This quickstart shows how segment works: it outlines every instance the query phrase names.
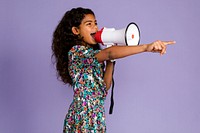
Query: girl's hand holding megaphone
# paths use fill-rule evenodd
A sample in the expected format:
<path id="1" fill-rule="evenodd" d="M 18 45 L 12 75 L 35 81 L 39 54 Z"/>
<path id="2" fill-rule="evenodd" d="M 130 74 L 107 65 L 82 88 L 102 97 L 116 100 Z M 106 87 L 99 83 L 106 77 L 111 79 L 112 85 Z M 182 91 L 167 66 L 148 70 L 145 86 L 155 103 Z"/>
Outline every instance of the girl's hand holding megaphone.
<path id="1" fill-rule="evenodd" d="M 160 55 L 162 55 L 166 53 L 166 47 L 167 45 L 171 45 L 177 43 L 174 41 L 162 41 L 158 40 L 150 44 L 147 44 L 146 46 L 146 50 L 147 52 L 151 52 L 160 53 Z"/>

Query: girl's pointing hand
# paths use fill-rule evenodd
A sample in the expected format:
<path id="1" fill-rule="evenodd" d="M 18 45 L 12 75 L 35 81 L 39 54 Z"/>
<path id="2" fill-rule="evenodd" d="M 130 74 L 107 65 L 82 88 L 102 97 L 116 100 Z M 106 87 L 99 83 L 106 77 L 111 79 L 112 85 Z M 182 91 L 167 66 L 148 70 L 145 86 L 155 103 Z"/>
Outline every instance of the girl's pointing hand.
<path id="1" fill-rule="evenodd" d="M 166 53 L 166 51 L 167 45 L 171 45 L 177 43 L 174 41 L 162 41 L 158 40 L 152 43 L 147 45 L 146 51 L 148 52 L 152 52 L 159 53 L 162 55 Z"/>

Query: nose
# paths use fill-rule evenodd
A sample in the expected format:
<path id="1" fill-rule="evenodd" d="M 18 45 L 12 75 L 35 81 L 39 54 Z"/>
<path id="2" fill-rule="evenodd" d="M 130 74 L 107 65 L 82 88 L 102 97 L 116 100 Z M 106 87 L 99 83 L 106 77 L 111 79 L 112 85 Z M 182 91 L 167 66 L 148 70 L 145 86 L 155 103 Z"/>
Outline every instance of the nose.
<path id="1" fill-rule="evenodd" d="M 98 31 L 98 27 L 99 26 L 95 25 L 94 28 L 97 32 Z"/>

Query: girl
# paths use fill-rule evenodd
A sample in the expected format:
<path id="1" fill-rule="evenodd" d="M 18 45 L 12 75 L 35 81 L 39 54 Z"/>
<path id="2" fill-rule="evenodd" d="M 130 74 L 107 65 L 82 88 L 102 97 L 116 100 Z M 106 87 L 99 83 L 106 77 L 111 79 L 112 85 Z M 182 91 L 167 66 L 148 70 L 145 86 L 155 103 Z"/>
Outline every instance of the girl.
<path id="1" fill-rule="evenodd" d="M 98 31 L 97 20 L 95 19 L 95 15 L 92 10 L 79 7 L 80 8 L 74 8 L 69 11 L 67 11 L 54 31 L 52 45 L 53 57 L 55 57 L 56 68 L 57 70 L 58 76 L 63 82 L 72 86 L 74 91 L 74 97 L 67 114 L 64 122 L 64 126 L 63 133 L 84 133 L 88 132 L 99 133 L 97 132 L 105 133 L 106 131 L 105 118 L 104 101 L 106 97 L 108 89 L 109 89 L 112 83 L 112 78 L 113 64 L 110 60 L 121 58 L 143 52 L 157 52 L 162 55 L 166 53 L 166 45 L 175 43 L 174 41 L 170 41 L 166 42 L 162 41 L 156 41 L 152 43 L 143 45 L 135 46 L 114 46 L 100 50 L 99 47 L 94 38 L 95 33 Z M 104 61 L 106 61 L 105 71 L 104 69 Z"/>

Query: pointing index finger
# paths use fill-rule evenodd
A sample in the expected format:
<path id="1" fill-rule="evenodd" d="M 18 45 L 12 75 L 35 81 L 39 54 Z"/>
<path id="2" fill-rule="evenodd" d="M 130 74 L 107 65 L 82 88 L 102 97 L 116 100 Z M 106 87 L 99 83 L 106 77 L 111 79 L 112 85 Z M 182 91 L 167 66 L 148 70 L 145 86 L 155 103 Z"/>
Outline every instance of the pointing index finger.
<path id="1" fill-rule="evenodd" d="M 163 44 L 166 45 L 171 45 L 176 43 L 176 41 L 163 41 Z"/>

